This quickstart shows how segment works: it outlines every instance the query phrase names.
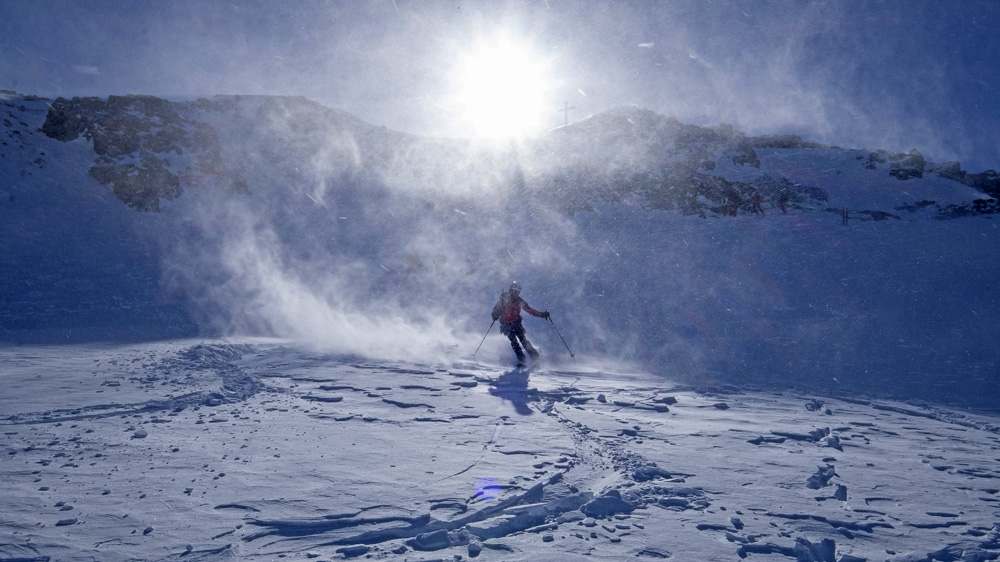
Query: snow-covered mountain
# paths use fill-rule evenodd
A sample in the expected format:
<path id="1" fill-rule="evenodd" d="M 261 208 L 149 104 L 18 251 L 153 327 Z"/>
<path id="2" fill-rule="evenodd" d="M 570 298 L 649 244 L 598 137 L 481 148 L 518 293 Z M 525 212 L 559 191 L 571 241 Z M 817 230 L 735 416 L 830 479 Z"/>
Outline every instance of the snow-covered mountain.
<path id="1" fill-rule="evenodd" d="M 530 140 L 497 144 L 419 137 L 384 129 L 302 98 L 228 96 L 180 102 L 139 95 L 48 100 L 6 93 L 2 102 L 2 252 L 0 337 L 12 341 L 69 341 L 235 333 L 292 337 L 324 349 L 377 357 L 423 357 L 470 353 L 489 325 L 487 314 L 501 289 L 517 277 L 530 304 L 550 311 L 578 355 L 638 361 L 654 372 L 700 384 L 754 383 L 918 397 L 992 407 L 998 352 L 992 342 L 1000 308 L 994 292 L 998 178 L 996 172 L 968 173 L 957 163 L 931 164 L 916 149 L 903 154 L 822 146 L 792 136 L 750 137 L 728 126 L 701 128 L 636 108 L 616 109 Z M 549 355 L 568 354 L 552 329 L 529 325 L 529 332 Z M 503 342 L 489 340 L 484 350 L 493 357 L 506 357 Z"/>
<path id="2" fill-rule="evenodd" d="M 380 128 L 302 98 L 229 96 L 179 103 L 148 96 L 112 96 L 108 98 L 58 99 L 51 103 L 41 132 L 53 139 L 70 142 L 81 137 L 91 142 L 96 158 L 88 173 L 131 207 L 141 211 L 159 211 L 161 202 L 210 185 L 226 187 L 239 193 L 249 190 L 249 178 L 276 172 L 302 182 L 356 179 L 359 174 L 383 183 L 481 196 L 484 187 L 526 190 L 545 201 L 560 202 L 569 211 L 639 195 L 648 209 L 678 209 L 699 215 L 731 213 L 730 204 L 749 211 L 749 198 L 755 190 L 773 207 L 784 190 L 790 203 L 826 201 L 824 174 L 807 178 L 760 159 L 776 152 L 788 161 L 790 151 L 807 153 L 806 161 L 831 159 L 830 153 L 845 153 L 868 171 L 888 170 L 889 176 L 903 181 L 924 176 L 940 177 L 974 187 L 988 195 L 1000 194 L 1000 175 L 992 170 L 978 174 L 965 173 L 957 162 L 929 164 L 915 148 L 904 154 L 890 154 L 883 150 L 843 150 L 807 142 L 796 136 L 750 137 L 726 125 L 715 128 L 693 126 L 634 107 L 619 108 L 510 147 L 475 146 L 467 142 L 421 138 Z M 907 209 L 905 197 L 877 203 L 891 208 L 855 209 L 881 219 Z M 923 200 L 940 213 L 964 212 L 954 207 L 969 202 L 967 191 L 953 201 Z M 853 180 L 870 188 L 885 174 L 870 174 Z M 859 166 L 841 164 L 835 171 L 840 174 Z M 980 213 L 997 211 L 988 205 L 971 210 Z M 933 195 L 947 198 L 940 185 Z"/>
<path id="3" fill-rule="evenodd" d="M 527 141 L 497 144 L 422 138 L 383 129 L 301 98 L 229 97 L 173 102 L 146 96 L 53 100 L 6 94 L 0 102 L 0 403 L 0 561 L 27 560 L 608 560 L 787 560 L 821 562 L 994 560 L 1000 557 L 997 478 L 997 346 L 997 175 L 927 162 L 916 150 L 903 154 L 819 146 L 794 137 L 751 138 L 728 127 L 700 128 L 635 108 L 621 108 Z M 472 362 L 499 291 L 516 277 L 533 307 L 552 311 L 553 326 L 530 316 L 524 324 L 544 359 L 530 371 L 506 368 L 513 354 L 494 329 Z"/>

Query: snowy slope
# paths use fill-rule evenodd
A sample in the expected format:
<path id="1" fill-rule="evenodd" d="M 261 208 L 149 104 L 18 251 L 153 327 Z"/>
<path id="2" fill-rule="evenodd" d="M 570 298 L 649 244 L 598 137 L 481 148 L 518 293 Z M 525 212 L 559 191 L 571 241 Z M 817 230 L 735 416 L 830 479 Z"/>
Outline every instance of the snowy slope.
<path id="1" fill-rule="evenodd" d="M 1 560 L 423 560 L 792 560 L 803 562 L 991 560 L 1000 555 L 996 459 L 988 453 L 1000 444 L 996 418 L 891 402 L 755 392 L 699 393 L 642 372 L 590 368 L 517 372 L 475 363 L 433 364 L 367 360 L 306 351 L 282 342 L 244 339 L 115 345 L 29 346 L 0 349 L 9 392 L 0 397 L 0 474 L 5 482 L 0 526 Z"/>
<path id="2" fill-rule="evenodd" d="M 63 340 L 67 338 L 106 339 L 129 338 L 151 330 L 166 336 L 190 333 L 192 323 L 172 305 L 170 297 L 160 290 L 161 264 L 151 257 L 148 237 L 143 235 L 152 217 L 135 213 L 109 192 L 98 188 L 87 172 L 95 156 L 88 144 L 52 142 L 39 132 L 48 110 L 47 100 L 8 99 L 0 101 L 3 127 L 0 156 L 0 295 L 0 333 L 16 341 L 27 331 L 43 339 Z"/>

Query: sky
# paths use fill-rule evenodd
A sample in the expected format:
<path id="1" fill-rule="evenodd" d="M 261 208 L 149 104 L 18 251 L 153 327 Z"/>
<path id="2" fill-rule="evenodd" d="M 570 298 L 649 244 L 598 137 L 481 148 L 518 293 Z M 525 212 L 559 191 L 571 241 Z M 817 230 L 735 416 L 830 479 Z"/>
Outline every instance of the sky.
<path id="1" fill-rule="evenodd" d="M 916 148 L 933 161 L 959 160 L 970 173 L 1000 168 L 1000 36 L 1000 3 L 980 0 L 939 1 L 905 0 L 772 1 L 684 0 L 618 2 L 582 0 L 533 0 L 482 2 L 451 0 L 262 1 L 0 0 L 0 89 L 52 97 L 134 93 L 176 97 L 234 94 L 301 95 L 389 128 L 422 135 L 468 137 L 482 134 L 483 128 L 526 118 L 535 130 L 545 130 L 623 105 L 635 105 L 703 127 L 726 123 L 750 134 L 790 133 L 831 145 L 901 151 Z M 522 80 L 486 55 L 499 49 L 519 54 L 511 65 L 532 70 L 535 106 L 517 105 L 514 112 L 499 110 L 519 95 L 501 84 Z M 474 88 L 468 84 L 472 73 L 480 77 Z"/>

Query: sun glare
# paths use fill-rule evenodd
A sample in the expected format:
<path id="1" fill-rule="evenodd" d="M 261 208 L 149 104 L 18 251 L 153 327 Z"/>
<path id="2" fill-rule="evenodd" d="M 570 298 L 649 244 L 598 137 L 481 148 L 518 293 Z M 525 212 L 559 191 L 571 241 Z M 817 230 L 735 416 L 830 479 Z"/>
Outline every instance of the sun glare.
<path id="1" fill-rule="evenodd" d="M 511 39 L 500 39 L 483 45 L 462 55 L 455 66 L 454 73 L 456 103 L 463 128 L 472 130 L 476 136 L 496 138 L 521 136 L 541 129 L 548 114 L 553 113 L 548 63 L 543 57 L 539 56 L 525 43 L 518 43 Z"/>

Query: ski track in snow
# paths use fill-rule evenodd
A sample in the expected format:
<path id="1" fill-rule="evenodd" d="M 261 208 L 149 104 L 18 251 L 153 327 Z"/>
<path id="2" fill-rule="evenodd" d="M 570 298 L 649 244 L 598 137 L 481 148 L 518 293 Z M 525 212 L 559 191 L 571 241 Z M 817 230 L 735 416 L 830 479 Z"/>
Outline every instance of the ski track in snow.
<path id="1" fill-rule="evenodd" d="M 418 365 L 314 354 L 274 341 L 247 340 L 76 347 L 0 347 L 8 393 L 0 401 L 0 474 L 5 485 L 0 526 L 0 560 L 59 560 L 375 559 L 591 560 L 646 559 L 707 560 L 986 560 L 1000 558 L 998 432 L 996 418 L 889 402 L 770 393 L 700 393 L 648 375 L 538 368 L 528 372 L 459 361 L 452 365 Z"/>

